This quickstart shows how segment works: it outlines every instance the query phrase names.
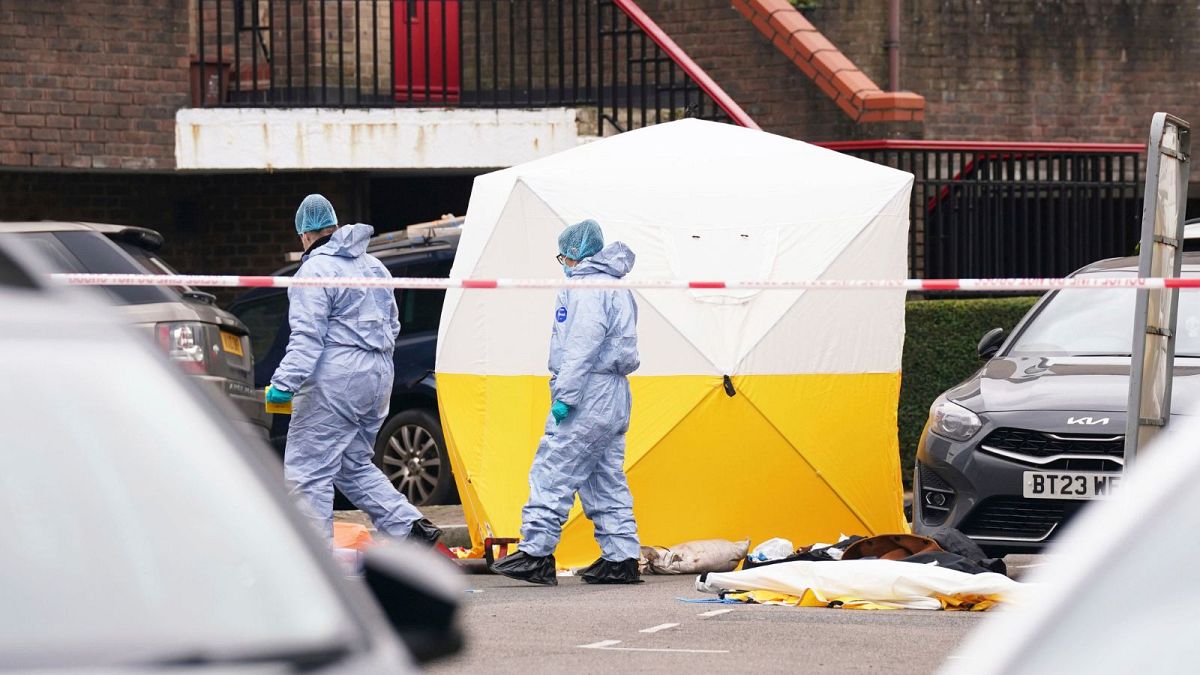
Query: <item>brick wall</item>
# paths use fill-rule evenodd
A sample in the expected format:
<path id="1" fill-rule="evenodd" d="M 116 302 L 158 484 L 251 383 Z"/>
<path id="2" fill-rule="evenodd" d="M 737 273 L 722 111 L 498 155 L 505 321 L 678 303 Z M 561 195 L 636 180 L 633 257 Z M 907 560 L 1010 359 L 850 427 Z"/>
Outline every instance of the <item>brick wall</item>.
<path id="1" fill-rule="evenodd" d="M 857 125 L 724 0 L 641 0 L 641 6 L 767 130 L 812 141 L 898 135 L 945 139 L 1142 141 L 1152 112 L 1168 109 L 1200 124 L 1200 79 L 1191 75 L 1200 58 L 1200 5 L 1162 0 L 906 0 L 903 4 L 903 86 L 927 97 L 924 125 Z M 190 102 L 189 67 L 200 0 L 74 0 L 70 3 L 0 0 L 0 166 L 9 168 L 173 170 L 174 111 Z M 886 85 L 886 4 L 829 0 L 805 14 L 873 80 Z M 325 23 L 326 48 L 380 30 L 380 71 L 390 74 L 389 11 L 381 8 L 377 19 L 347 1 L 340 35 L 333 19 Z M 472 3 L 465 3 L 464 66 L 469 84 L 473 79 Z M 531 65 L 517 48 L 515 68 L 532 70 L 537 87 L 545 56 L 536 48 Z M 277 2 L 269 47 L 280 59 L 284 21 Z M 308 33 L 313 43 L 321 36 L 310 12 Z M 321 1 L 292 3 L 293 20 L 300 24 L 298 9 Z M 507 86 L 506 69 L 499 69 L 497 86 Z M 242 52 L 249 50 L 250 33 L 244 33 Z M 487 55 L 481 57 L 481 70 L 490 73 Z M 534 32 L 548 22 L 535 15 Z M 373 53 L 363 65 L 374 68 Z M 500 52 L 510 44 L 501 36 Z"/>
<path id="2" fill-rule="evenodd" d="M 130 173 L 0 172 L 0 220 L 77 220 L 141 226 L 159 230 L 167 239 L 163 256 L 183 273 L 264 274 L 282 265 L 284 255 L 298 246 L 294 228 L 294 211 L 305 194 L 320 192 L 332 200 L 342 223 L 366 219 L 366 176 L 350 172 L 328 173 L 315 172 L 237 175 L 134 174 Z"/>
<path id="3" fill-rule="evenodd" d="M 926 137 L 951 139 L 986 137 L 1008 140 L 1067 140 L 1109 142 L 1145 142 L 1152 113 L 1167 110 L 1200 125 L 1200 80 L 1194 73 L 1200 58 L 1200 5 L 1166 0 L 1038 0 L 996 0 L 985 3 L 962 0 L 907 0 L 904 4 L 904 86 L 924 94 L 927 100 Z M 830 3 L 810 14 L 815 23 L 828 28 L 827 36 L 862 60 L 861 67 L 886 80 L 886 60 L 878 46 L 885 32 L 886 10 L 872 11 L 863 3 Z"/>
<path id="4" fill-rule="evenodd" d="M 82 173 L 15 171 L 0 171 L 0 221 L 73 220 L 143 226 L 160 231 L 166 239 L 163 257 L 183 273 L 224 274 L 266 274 L 283 265 L 285 254 L 299 249 L 294 229 L 294 211 L 304 196 L 317 191 L 331 200 L 341 222 L 369 222 L 381 233 L 417 222 L 435 219 L 445 213 L 464 214 L 473 177 L 456 175 L 422 176 L 374 176 L 360 172 L 302 172 L 262 174 L 191 174 L 94 172 Z M 219 296 L 225 301 L 237 293 L 224 293 Z"/>
<path id="5" fill-rule="evenodd" d="M 729 0 L 640 0 L 639 4 L 664 31 L 669 35 L 736 100 L 764 130 L 807 140 L 856 138 L 856 127 L 828 97 L 790 61 L 764 38 L 742 15 L 732 8 Z"/>
<path id="6" fill-rule="evenodd" d="M 171 169 L 174 165 L 174 112 L 188 100 L 186 0 L 73 0 L 69 3 L 17 0 L 0 0 L 0 165 L 8 167 L 127 169 Z"/>
<path id="7" fill-rule="evenodd" d="M 1200 5 L 1166 0 L 989 0 L 904 0 L 902 7 L 902 87 L 925 96 L 927 104 L 923 134 L 930 139 L 1056 140 L 1110 142 L 1144 142 L 1152 113 L 1165 109 L 1200 125 L 1200 79 L 1193 76 L 1200 56 Z M 641 6 L 768 130 L 808 140 L 845 139 L 888 135 L 894 127 L 854 128 L 829 99 L 804 77 L 724 0 L 641 0 Z M 865 73 L 882 86 L 887 85 L 887 61 L 883 46 L 887 29 L 887 3 L 827 1 L 804 14 Z"/>

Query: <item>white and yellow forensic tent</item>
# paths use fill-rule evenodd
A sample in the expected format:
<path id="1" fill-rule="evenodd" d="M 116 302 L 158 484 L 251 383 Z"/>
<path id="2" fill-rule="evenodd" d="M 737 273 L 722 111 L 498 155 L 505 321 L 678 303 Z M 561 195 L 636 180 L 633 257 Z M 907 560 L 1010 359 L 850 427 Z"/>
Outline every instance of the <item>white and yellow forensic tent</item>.
<path id="1" fill-rule="evenodd" d="M 868 535 L 904 531 L 896 426 L 904 316 L 904 291 L 734 291 L 638 290 L 640 369 L 631 377 L 633 408 L 625 461 L 642 543 L 667 546 L 694 539 L 786 537 L 797 543 L 833 541 L 839 533 Z M 607 242 L 624 240 L 638 256 L 629 279 L 745 280 L 900 279 L 905 278 L 911 174 L 775 135 L 725 124 L 685 120 L 636 130 L 475 179 L 452 278 L 560 278 L 556 237 L 565 226 L 591 217 L 602 225 Z M 436 366 L 442 421 L 469 529 L 478 550 L 486 537 L 518 537 L 528 473 L 551 404 L 546 360 L 555 304 L 553 290 L 450 290 L 445 297 Z M 591 525 L 576 502 L 556 556 L 562 568 L 588 564 L 598 556 Z"/>

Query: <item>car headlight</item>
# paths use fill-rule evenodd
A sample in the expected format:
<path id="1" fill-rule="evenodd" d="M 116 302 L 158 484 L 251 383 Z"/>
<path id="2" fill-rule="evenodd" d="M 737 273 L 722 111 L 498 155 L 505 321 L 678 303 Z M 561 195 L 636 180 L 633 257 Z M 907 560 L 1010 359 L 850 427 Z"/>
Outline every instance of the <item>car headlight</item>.
<path id="1" fill-rule="evenodd" d="M 941 401 L 934 404 L 930 412 L 929 428 L 932 432 L 949 439 L 957 441 L 966 441 L 973 437 L 982 427 L 982 422 L 976 414 L 963 407 L 948 401 Z"/>

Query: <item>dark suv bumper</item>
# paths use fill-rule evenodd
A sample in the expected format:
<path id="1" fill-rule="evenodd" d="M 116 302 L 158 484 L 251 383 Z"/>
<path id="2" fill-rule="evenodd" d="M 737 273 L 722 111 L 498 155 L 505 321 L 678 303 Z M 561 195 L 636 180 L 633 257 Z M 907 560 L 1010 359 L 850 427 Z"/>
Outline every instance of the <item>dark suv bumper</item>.
<path id="1" fill-rule="evenodd" d="M 1124 413 L 1076 413 L 1036 411 L 980 415 L 985 425 L 972 439 L 957 443 L 924 430 L 920 444 L 913 483 L 913 528 L 919 535 L 945 525 L 959 529 L 993 554 L 1039 551 L 1058 536 L 1064 527 L 1090 500 L 1024 498 L 1025 471 L 1051 471 L 1121 473 L 1124 423 Z M 1069 425 L 1068 420 L 1087 416 L 1109 419 L 1104 431 Z"/>

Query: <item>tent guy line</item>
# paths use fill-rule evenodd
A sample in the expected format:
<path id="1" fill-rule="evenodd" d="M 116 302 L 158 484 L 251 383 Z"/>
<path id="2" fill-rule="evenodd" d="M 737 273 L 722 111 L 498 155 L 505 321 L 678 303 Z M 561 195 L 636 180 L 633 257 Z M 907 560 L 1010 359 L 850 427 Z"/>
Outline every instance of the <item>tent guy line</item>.
<path id="1" fill-rule="evenodd" d="M 77 286 L 178 286 L 201 287 L 307 287 L 330 288 L 380 287 L 397 289 L 538 290 L 577 288 L 656 290 L 849 290 L 972 291 L 982 292 L 1009 291 L 1091 290 L 1121 288 L 1148 290 L 1200 288 L 1200 278 L 1121 277 L 1111 278 L 998 278 L 976 279 L 870 279 L 750 280 L 713 281 L 636 279 L 577 280 L 555 279 L 361 278 L 299 278 L 283 276 L 98 274 L 59 273 L 50 275 L 54 281 Z"/>

